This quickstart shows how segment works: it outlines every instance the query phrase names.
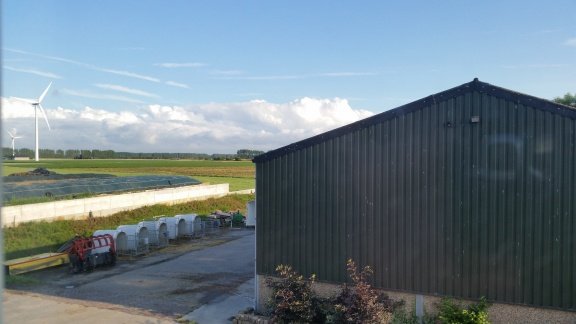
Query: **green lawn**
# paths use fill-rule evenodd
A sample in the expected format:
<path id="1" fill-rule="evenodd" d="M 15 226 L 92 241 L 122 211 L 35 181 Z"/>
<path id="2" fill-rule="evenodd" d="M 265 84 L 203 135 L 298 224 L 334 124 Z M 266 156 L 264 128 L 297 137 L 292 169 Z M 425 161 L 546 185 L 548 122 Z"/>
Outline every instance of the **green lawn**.
<path id="1" fill-rule="evenodd" d="M 229 191 L 235 191 L 249 189 L 255 189 L 255 178 L 244 178 L 222 177 L 198 176 L 194 176 L 194 178 L 206 184 L 214 184 L 229 183 Z"/>

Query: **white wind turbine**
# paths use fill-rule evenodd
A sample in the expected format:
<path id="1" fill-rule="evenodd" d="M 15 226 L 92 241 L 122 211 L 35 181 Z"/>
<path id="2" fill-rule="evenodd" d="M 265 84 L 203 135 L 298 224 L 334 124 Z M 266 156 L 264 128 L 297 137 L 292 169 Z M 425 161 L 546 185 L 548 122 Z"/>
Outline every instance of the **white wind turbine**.
<path id="1" fill-rule="evenodd" d="M 12 129 L 12 132 L 8 131 L 7 131 L 11 138 L 12 150 L 12 157 L 14 160 L 15 156 L 15 139 L 22 138 L 21 136 L 16 136 L 16 129 Z"/>
<path id="2" fill-rule="evenodd" d="M 38 119 L 38 108 L 43 116 L 50 131 L 51 129 L 46 114 L 41 104 L 42 101 L 48 92 L 48 91 L 52 83 L 52 81 L 40 96 L 37 100 L 33 99 L 17 98 L 13 98 L 30 104 L 34 107 L 35 117 L 35 161 L 39 161 L 39 142 Z"/>

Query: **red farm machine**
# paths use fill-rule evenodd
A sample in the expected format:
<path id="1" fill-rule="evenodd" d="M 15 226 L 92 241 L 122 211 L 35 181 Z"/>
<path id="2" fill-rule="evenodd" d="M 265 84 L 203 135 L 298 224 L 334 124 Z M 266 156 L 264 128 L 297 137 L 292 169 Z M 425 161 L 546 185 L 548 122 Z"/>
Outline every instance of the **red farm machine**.
<path id="1" fill-rule="evenodd" d="M 67 244 L 66 249 L 69 255 L 71 273 L 78 273 L 86 271 L 90 271 L 99 266 L 114 265 L 116 262 L 116 251 L 114 239 L 111 234 L 106 234 L 88 237 L 76 237 Z"/>

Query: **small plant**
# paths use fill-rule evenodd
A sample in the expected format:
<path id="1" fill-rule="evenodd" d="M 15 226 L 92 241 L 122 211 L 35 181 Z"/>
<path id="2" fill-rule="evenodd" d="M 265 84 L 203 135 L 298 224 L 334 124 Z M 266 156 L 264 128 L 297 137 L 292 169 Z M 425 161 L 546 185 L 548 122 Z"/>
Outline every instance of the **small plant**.
<path id="1" fill-rule="evenodd" d="M 431 314 L 424 314 L 423 318 L 418 318 L 414 311 L 412 312 L 408 312 L 401 308 L 394 310 L 392 319 L 390 323 L 393 324 L 435 324 L 439 323 L 436 316 Z"/>
<path id="2" fill-rule="evenodd" d="M 232 226 L 235 227 L 245 227 L 245 217 L 239 212 L 241 211 L 236 211 L 238 212 L 233 213 L 232 218 Z"/>
<path id="3" fill-rule="evenodd" d="M 393 316 L 391 322 L 393 324 L 416 324 L 420 323 L 418 318 L 414 312 L 410 313 L 407 312 L 403 309 L 397 309 L 393 314 Z"/>
<path id="4" fill-rule="evenodd" d="M 490 305 L 483 296 L 480 301 L 480 302 L 472 304 L 465 308 L 455 303 L 450 299 L 446 298 L 441 301 L 439 305 L 439 312 L 437 317 L 442 323 L 453 324 L 489 324 L 487 309 Z"/>
<path id="5" fill-rule="evenodd" d="M 350 259 L 347 262 L 347 269 L 349 276 L 353 283 L 351 287 L 345 284 L 341 293 L 336 300 L 334 322 L 353 323 L 381 323 L 390 321 L 392 312 L 398 303 L 393 301 L 386 296 L 378 293 L 367 281 L 374 272 L 369 266 L 364 267 L 359 273 L 357 267 L 354 261 Z"/>
<path id="6" fill-rule="evenodd" d="M 282 322 L 312 322 L 316 315 L 315 299 L 312 292 L 311 286 L 315 279 L 314 274 L 307 280 L 301 275 L 294 271 L 290 265 L 280 265 L 276 267 L 276 271 L 281 280 L 273 280 L 269 278 L 266 282 L 268 287 L 272 288 L 273 294 L 269 302 L 274 320 Z"/>

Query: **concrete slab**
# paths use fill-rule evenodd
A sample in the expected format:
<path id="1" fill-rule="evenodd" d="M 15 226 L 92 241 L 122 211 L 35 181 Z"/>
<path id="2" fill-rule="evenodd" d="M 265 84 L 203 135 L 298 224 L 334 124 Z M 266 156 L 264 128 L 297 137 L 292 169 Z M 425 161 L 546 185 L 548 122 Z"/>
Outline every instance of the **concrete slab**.
<path id="1" fill-rule="evenodd" d="M 197 309 L 183 317 L 184 320 L 193 321 L 200 323 L 225 323 L 230 320 L 230 318 L 242 311 L 250 307 L 254 308 L 255 302 L 255 279 L 250 279 L 238 287 L 236 290 L 223 295 L 218 301 L 214 300 L 212 303 L 203 305 Z"/>

